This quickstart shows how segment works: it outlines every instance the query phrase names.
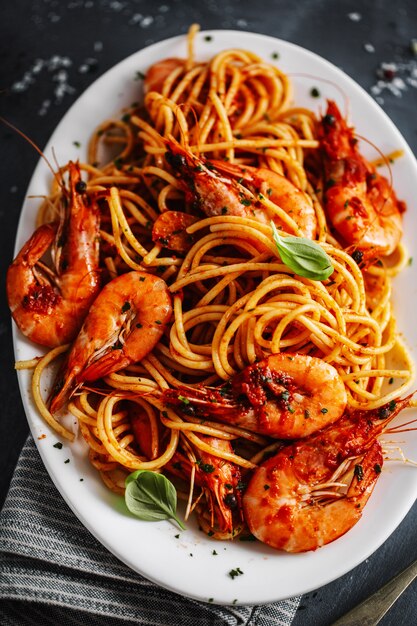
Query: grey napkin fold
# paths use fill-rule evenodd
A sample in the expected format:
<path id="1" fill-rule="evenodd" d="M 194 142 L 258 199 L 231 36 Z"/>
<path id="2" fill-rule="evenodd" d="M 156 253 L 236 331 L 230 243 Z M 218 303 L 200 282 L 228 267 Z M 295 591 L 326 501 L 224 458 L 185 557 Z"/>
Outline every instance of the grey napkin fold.
<path id="1" fill-rule="evenodd" d="M 0 622 L 2 626 L 50 625 L 64 624 L 68 626 L 120 626 L 131 624 L 139 626 L 278 626 L 287 626 L 291 624 L 299 603 L 300 597 L 261 606 L 223 606 L 207 604 L 183 597 L 160 587 L 131 570 L 103 547 L 77 519 L 61 497 L 46 472 L 33 440 L 30 436 L 21 453 L 6 501 L 0 515 Z"/>

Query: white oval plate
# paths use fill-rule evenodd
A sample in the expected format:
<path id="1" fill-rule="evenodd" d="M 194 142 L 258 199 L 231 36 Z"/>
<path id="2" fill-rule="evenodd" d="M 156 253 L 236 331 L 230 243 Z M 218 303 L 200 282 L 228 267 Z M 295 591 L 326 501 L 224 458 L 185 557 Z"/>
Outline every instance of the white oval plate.
<path id="1" fill-rule="evenodd" d="M 66 501 L 81 521 L 101 543 L 129 567 L 161 585 L 186 596 L 222 604 L 251 604 L 266 603 L 308 592 L 341 576 L 364 560 L 388 538 L 409 510 L 417 495 L 417 469 L 397 463 L 387 464 L 361 520 L 348 534 L 315 552 L 293 555 L 277 552 L 260 543 L 228 542 L 224 543 L 211 540 L 198 530 L 194 521 L 189 521 L 187 531 L 181 533 L 171 522 L 152 523 L 142 522 L 125 513 L 118 497 L 109 492 L 87 460 L 85 446 L 80 435 L 73 445 L 65 443 L 62 451 L 52 446 L 58 439 L 37 414 L 30 395 L 30 376 L 28 372 L 19 372 L 20 389 L 29 424 L 47 470 Z M 344 111 L 344 101 L 336 85 L 348 96 L 352 119 L 359 134 L 370 138 L 385 154 L 401 147 L 406 155 L 392 166 L 394 184 L 399 196 L 407 202 L 408 210 L 405 216 L 405 240 L 410 250 L 415 249 L 417 226 L 414 203 L 417 168 L 411 152 L 397 129 L 370 96 L 342 71 L 313 53 L 287 42 L 257 34 L 224 30 L 199 33 L 196 39 L 196 52 L 198 59 L 206 60 L 223 49 L 237 47 L 253 51 L 293 76 L 296 104 L 323 111 L 326 97 L 335 98 Z M 180 36 L 153 45 L 127 58 L 97 80 L 75 103 L 57 127 L 45 151 L 49 157 L 53 147 L 60 163 L 85 157 L 85 148 L 92 131 L 100 121 L 118 114 L 121 108 L 142 98 L 142 82 L 135 79 L 136 71 L 145 72 L 150 65 L 166 56 L 186 56 L 186 39 Z M 414 312 L 417 307 L 417 263 L 405 269 L 395 281 L 394 302 L 400 328 L 413 354 L 417 359 L 417 326 Z M 38 200 L 27 199 L 23 207 L 16 244 L 19 249 L 33 231 Z M 42 159 L 34 172 L 27 195 L 47 193 L 51 175 Z M 27 359 L 40 352 L 16 331 L 15 350 L 17 359 Z M 414 458 L 417 447 L 417 433 L 406 433 L 403 448 L 405 453 Z M 233 579 L 227 573 L 238 567 L 245 573 Z M 315 99 L 310 96 L 311 87 L 318 87 L 321 97 Z M 312 78 L 296 76 L 307 71 Z M 81 149 L 73 146 L 74 140 L 82 143 Z"/>

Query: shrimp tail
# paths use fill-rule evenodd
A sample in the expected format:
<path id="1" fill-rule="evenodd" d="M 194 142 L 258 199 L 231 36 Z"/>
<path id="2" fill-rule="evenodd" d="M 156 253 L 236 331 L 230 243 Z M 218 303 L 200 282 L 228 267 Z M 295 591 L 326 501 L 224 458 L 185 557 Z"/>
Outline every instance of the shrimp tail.
<path id="1" fill-rule="evenodd" d="M 79 385 L 77 385 L 76 376 L 75 372 L 67 373 L 68 361 L 68 354 L 60 366 L 48 398 L 47 404 L 51 413 L 54 414 L 61 410 L 68 398 L 75 392 Z"/>
<path id="2" fill-rule="evenodd" d="M 113 349 L 108 352 L 87 366 L 77 378 L 78 383 L 92 382 L 109 374 L 115 371 L 125 368 L 131 363 L 131 359 L 124 355 L 122 349 Z"/>
<path id="3" fill-rule="evenodd" d="M 32 268 L 46 252 L 50 247 L 54 239 L 58 225 L 57 223 L 47 223 L 38 227 L 22 248 L 15 259 L 14 264 L 18 262 L 23 261 L 26 265 L 28 267 Z"/>

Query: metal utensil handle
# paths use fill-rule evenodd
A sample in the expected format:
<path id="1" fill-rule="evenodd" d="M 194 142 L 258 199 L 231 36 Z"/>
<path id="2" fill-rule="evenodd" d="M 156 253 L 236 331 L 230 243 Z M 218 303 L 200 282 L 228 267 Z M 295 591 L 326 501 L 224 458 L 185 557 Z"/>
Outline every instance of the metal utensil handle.
<path id="1" fill-rule="evenodd" d="M 346 614 L 334 622 L 332 626 L 376 626 L 383 617 L 389 610 L 403 592 L 413 581 L 417 576 L 417 561 L 414 561 L 410 566 L 391 580 L 384 586 Z"/>

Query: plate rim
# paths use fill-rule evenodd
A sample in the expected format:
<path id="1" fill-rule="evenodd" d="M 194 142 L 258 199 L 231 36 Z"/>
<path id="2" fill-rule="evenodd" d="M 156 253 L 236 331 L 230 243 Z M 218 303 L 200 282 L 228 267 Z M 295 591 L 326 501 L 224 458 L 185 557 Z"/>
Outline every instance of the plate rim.
<path id="1" fill-rule="evenodd" d="M 75 505 L 67 492 L 63 490 L 55 470 L 37 436 L 35 424 L 29 416 L 33 409 L 27 402 L 26 389 L 27 382 L 22 372 L 17 372 L 20 393 L 26 416 L 32 435 L 45 467 L 59 492 L 76 516 L 92 535 L 116 557 L 131 569 L 157 584 L 174 592 L 207 603 L 207 597 L 188 593 L 177 586 L 168 584 L 135 566 L 116 551 L 111 542 L 99 535 L 89 521 Z M 401 141 L 402 147 L 417 173 L 417 163 L 411 150 L 401 132 L 385 112 L 363 87 L 341 69 L 320 55 L 300 45 L 268 35 L 253 32 L 228 29 L 209 29 L 198 32 L 199 36 L 218 35 L 242 38 L 242 45 L 245 46 L 245 38 L 281 45 L 312 56 L 331 70 L 341 74 L 349 87 L 353 87 L 367 101 L 367 105 L 372 105 L 379 115 L 384 117 L 384 121 Z M 175 45 L 186 41 L 186 34 L 180 34 L 154 43 L 135 52 L 123 59 L 107 70 L 82 92 L 62 117 L 50 136 L 45 147 L 45 151 L 50 149 L 56 135 L 58 135 L 68 119 L 79 104 L 80 99 L 94 91 L 99 83 L 108 80 L 108 75 L 145 52 L 151 54 L 164 45 Z M 376 547 L 371 548 L 346 569 L 341 565 L 339 569 L 320 579 L 320 587 L 336 579 L 350 571 L 376 551 L 396 529 L 411 507 L 417 497 L 417 490 L 413 497 L 408 497 L 408 504 L 403 507 L 403 513 L 394 528 L 389 528 Z M 15 252 L 20 246 L 24 224 L 27 220 L 28 204 L 28 194 L 40 176 L 45 165 L 40 157 L 31 177 L 25 194 L 15 240 Z M 249 601 L 238 601 L 236 605 L 265 604 L 291 598 L 294 594 L 278 595 L 275 598 Z M 16 357 L 22 338 L 13 322 L 12 330 L 14 351 Z M 307 593 L 319 587 L 312 581 L 312 585 L 296 592 L 298 594 Z M 230 601 L 216 599 L 215 604 L 230 605 Z"/>

